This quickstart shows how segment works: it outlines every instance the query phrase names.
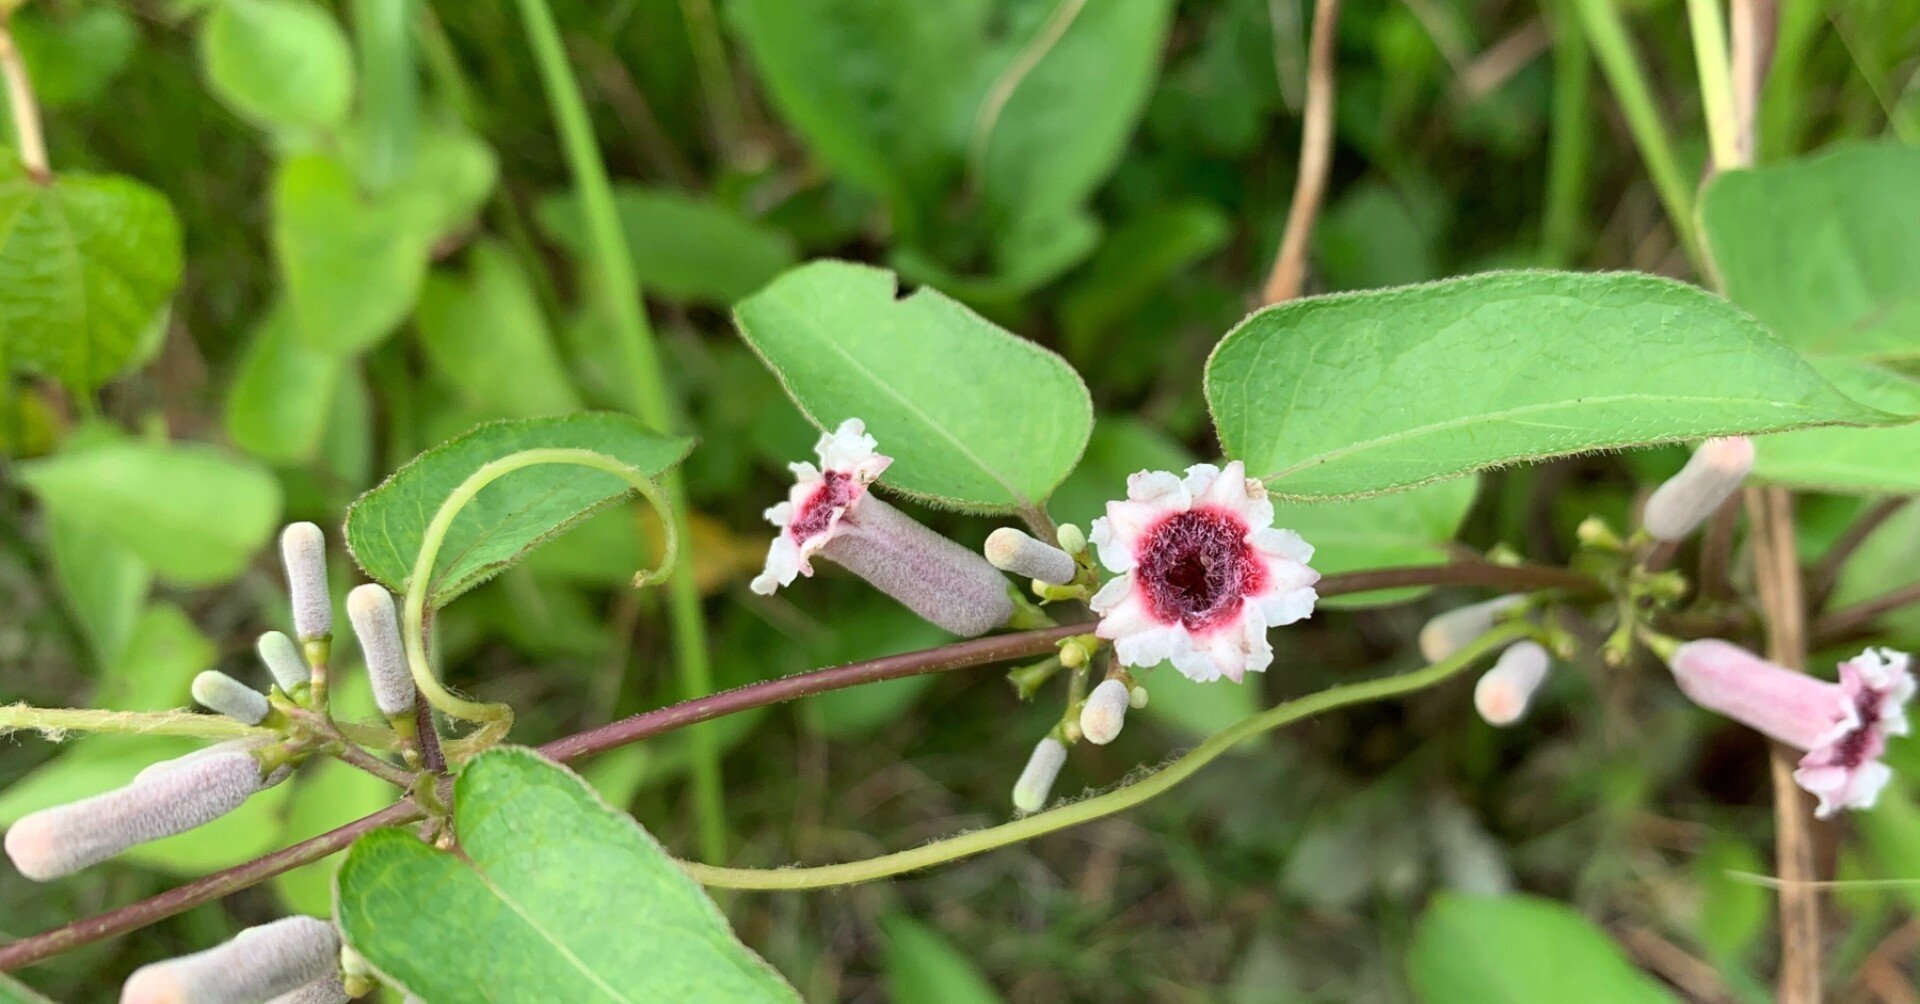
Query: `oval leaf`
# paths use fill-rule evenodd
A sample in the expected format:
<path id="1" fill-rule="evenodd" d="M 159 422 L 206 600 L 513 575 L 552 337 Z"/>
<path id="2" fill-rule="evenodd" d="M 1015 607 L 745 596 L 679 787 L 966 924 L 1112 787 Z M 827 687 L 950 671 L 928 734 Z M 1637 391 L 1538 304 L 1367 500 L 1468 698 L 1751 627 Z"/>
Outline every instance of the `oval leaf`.
<path id="1" fill-rule="evenodd" d="M 306 0 L 221 0 L 201 27 L 200 52 L 212 90 L 227 106 L 258 124 L 272 126 L 318 127 L 338 125 L 348 113 L 353 91 L 353 55 L 344 32 L 324 7 Z"/>
<path id="2" fill-rule="evenodd" d="M 634 820 L 611 809 L 574 774 L 522 748 L 495 748 L 471 760 L 456 781 L 454 822 L 460 854 L 437 851 L 402 829 L 379 830 L 356 841 L 338 875 L 337 915 L 346 940 L 383 974 L 422 1000 L 523 1002 L 798 1001 L 796 993 L 772 968 L 737 941 L 711 900 Z M 485 954 L 485 965 L 475 965 L 475 951 Z"/>
<path id="3" fill-rule="evenodd" d="M 485 424 L 414 459 L 351 506 L 346 525 L 347 545 L 368 575 L 398 593 L 404 592 L 428 524 L 454 489 L 484 464 L 523 450 L 552 447 L 585 449 L 605 454 L 652 476 L 683 460 L 693 443 L 689 438 L 658 436 L 633 417 L 591 413 L 569 416 Z M 531 467 L 506 475 L 482 490 L 461 512 L 447 531 L 434 572 L 429 607 L 438 607 L 515 563 L 531 548 L 631 492 L 626 483 L 612 474 L 572 465 L 550 464 Z"/>
<path id="4" fill-rule="evenodd" d="M 1531 897 L 1478 898 L 1443 893 L 1428 907 L 1418 923 L 1408 957 L 1409 976 L 1415 993 L 1428 1002 L 1476 1001 L 1485 1004 L 1531 1004 L 1551 1000 L 1563 1004 L 1635 1004 L 1679 1001 L 1665 987 L 1632 967 L 1609 937 L 1576 911 L 1558 903 Z"/>
<path id="5" fill-rule="evenodd" d="M 1077 374 L 1057 355 L 1013 335 L 930 287 L 897 299 L 895 276 L 884 270 L 837 261 L 819 261 L 790 271 L 736 308 L 736 322 L 743 337 L 773 369 L 808 419 L 827 429 L 850 417 L 862 418 L 883 452 L 897 459 L 882 478 L 891 487 L 925 499 L 975 511 L 1035 509 L 1070 472 L 1083 451 L 1092 426 L 1091 398 Z"/>
<path id="6" fill-rule="evenodd" d="M 1490 274 L 1398 289 L 1312 298 L 1261 310 L 1226 335 L 1207 364 L 1206 391 L 1222 445 L 1280 496 L 1303 499 L 1366 497 L 1495 466 L 1589 451 L 1700 437 L 1838 424 L 1872 425 L 1904 420 L 1845 396 L 1754 321 L 1717 296 L 1684 284 L 1643 275 L 1516 272 Z"/>
<path id="7" fill-rule="evenodd" d="M 614 204 L 639 283 L 650 293 L 673 299 L 730 304 L 753 292 L 797 261 L 792 238 L 782 231 L 766 225 L 720 202 L 669 190 L 622 185 L 613 189 Z M 575 195 L 553 195 L 541 201 L 537 215 L 542 227 L 581 261 L 592 258 L 585 218 Z"/>

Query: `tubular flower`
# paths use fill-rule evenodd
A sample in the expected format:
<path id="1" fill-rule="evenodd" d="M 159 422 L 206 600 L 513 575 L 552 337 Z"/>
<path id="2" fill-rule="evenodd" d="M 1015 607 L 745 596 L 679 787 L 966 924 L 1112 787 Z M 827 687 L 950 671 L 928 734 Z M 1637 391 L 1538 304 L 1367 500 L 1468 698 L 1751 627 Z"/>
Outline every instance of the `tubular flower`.
<path id="1" fill-rule="evenodd" d="M 1107 503 L 1107 515 L 1093 522 L 1091 538 L 1105 567 L 1118 574 L 1093 597 L 1090 607 L 1102 617 L 1095 633 L 1114 642 L 1117 656 L 1125 666 L 1151 666 L 1169 658 L 1181 673 L 1201 683 L 1224 677 L 1239 683 L 1247 671 L 1264 671 L 1273 658 L 1266 630 L 1309 617 L 1318 596 L 1312 587 L 1320 575 L 1307 565 L 1314 549 L 1293 531 L 1273 528 L 1274 511 L 1263 486 L 1246 478 L 1243 465 L 1236 460 L 1223 469 L 1205 464 L 1189 467 L 1184 479 L 1169 472 L 1141 471 L 1128 479 L 1128 499 Z"/>
<path id="2" fill-rule="evenodd" d="M 1880 760 L 1888 737 L 1908 734 L 1905 706 L 1916 691 L 1907 653 L 1871 648 L 1839 666 L 1839 682 L 1829 682 L 1774 664 L 1723 640 L 1705 639 L 1681 644 L 1668 661 L 1681 690 L 1697 704 L 1725 715 L 1804 753 L 1794 774 L 1796 782 L 1819 799 L 1816 815 L 1825 819 L 1846 808 L 1871 808 L 1892 773 Z"/>
<path id="3" fill-rule="evenodd" d="M 789 466 L 797 478 L 787 500 L 766 510 L 765 517 L 782 530 L 769 547 L 764 573 L 751 580 L 752 590 L 770 596 L 778 587 L 791 584 L 797 575 L 812 575 L 810 559 L 839 532 L 840 522 L 866 494 L 868 486 L 892 463 L 892 458 L 875 452 L 877 443 L 858 418 L 848 418 L 834 432 L 823 434 L 815 447 L 821 466 L 799 461 Z"/>
<path id="4" fill-rule="evenodd" d="M 312 984 L 337 980 L 340 937 L 331 923 L 314 917 L 294 916 L 243 930 L 234 939 L 208 950 L 148 965 L 134 972 L 122 987 L 121 1004 L 209 1004 L 280 1000 L 303 991 Z M 326 997 L 292 997 L 296 1000 L 322 1000 Z M 334 1000 L 346 1000 L 343 992 Z"/>

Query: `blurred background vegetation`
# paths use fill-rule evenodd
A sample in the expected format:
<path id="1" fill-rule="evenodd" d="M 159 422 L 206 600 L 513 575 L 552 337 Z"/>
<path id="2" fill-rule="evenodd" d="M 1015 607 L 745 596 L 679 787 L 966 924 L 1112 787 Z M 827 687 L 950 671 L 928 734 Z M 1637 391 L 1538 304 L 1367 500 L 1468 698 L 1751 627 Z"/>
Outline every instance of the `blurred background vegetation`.
<path id="1" fill-rule="evenodd" d="M 484 420 L 635 406 L 609 320 L 595 307 L 585 230 L 535 60 L 514 4 L 394 0 L 31 0 L 10 21 L 41 100 L 55 172 L 124 174 L 162 193 L 178 219 L 184 269 L 178 294 L 105 382 L 14 376 L 3 410 L 0 701 L 138 709 L 183 706 L 192 674 L 214 665 L 256 680 L 251 640 L 287 619 L 269 535 L 285 519 L 338 527 L 346 504 L 419 451 Z M 1271 259 L 1295 177 L 1309 10 L 1301 0 L 554 0 L 554 12 L 604 153 L 680 414 L 701 439 L 686 468 L 718 686 L 942 643 L 944 636 L 843 574 L 767 599 L 746 591 L 770 531 L 759 518 L 815 435 L 730 330 L 729 305 L 797 261 L 825 255 L 883 263 L 1064 354 L 1086 377 L 1102 416 L 1086 461 L 1054 501 L 1056 518 L 1086 521 L 1131 471 L 1214 456 L 1198 383 L 1206 351 L 1246 311 Z M 1562 668 L 1525 726 L 1499 733 L 1472 717 L 1464 681 L 1405 702 L 1344 712 L 1268 738 L 1136 812 L 899 882 L 817 894 L 735 895 L 725 902 L 741 934 L 813 1000 L 1399 1000 L 1410 995 L 1405 959 L 1423 909 L 1442 890 L 1524 890 L 1571 904 L 1688 997 L 1770 1000 L 1772 894 L 1726 872 L 1769 872 L 1771 814 L 1761 740 L 1689 706 L 1650 669 Z M 1364 289 L 1506 266 L 1635 269 L 1695 279 L 1574 9 L 1618 10 L 1690 181 L 1705 147 L 1683 7 L 1677 0 L 1349 0 L 1339 22 L 1335 168 L 1311 255 L 1312 290 Z M 758 865 L 857 858 L 1001 819 L 1025 752 L 1059 712 L 1051 696 L 1023 706 L 992 669 L 865 687 L 718 722 L 733 862 Z M 638 508 L 604 514 L 447 610 L 439 627 L 450 683 L 520 709 L 516 738 L 534 742 L 674 699 L 660 599 L 623 588 L 656 531 Z M 1920 6 L 1905 0 L 1788 2 L 1760 119 L 1762 164 L 1862 137 L 1920 142 Z M 1192 687 L 1158 673 L 1150 712 L 1112 747 L 1077 749 L 1059 791 L 1106 785 L 1270 701 L 1417 662 L 1409 639 L 1427 615 L 1478 596 L 1460 590 L 1323 613 L 1277 636 L 1275 669 L 1243 686 Z M 385 804 L 379 784 L 327 762 L 213 826 L 48 887 L 0 869 L 0 937 L 30 934 L 330 828 Z M 1435 519 L 1465 547 L 1556 561 L 1590 512 L 1624 524 L 1637 486 L 1678 468 L 1676 450 L 1571 460 L 1457 483 Z M 328 911 L 330 861 L 130 936 L 72 952 L 21 976 L 57 1000 L 106 1000 L 128 970 L 288 911 Z M 1920 885 L 1835 894 L 1834 988 L 1858 999 L 1911 1000 Z M 178 744 L 162 739 L 13 740 L 0 757 L 0 820 L 120 782 Z M 583 773 L 671 847 L 692 853 L 688 740 L 679 734 L 599 758 Z M 1920 809 L 1899 789 L 1822 848 L 1839 877 L 1909 877 L 1920 854 Z M 1910 577 L 1920 512 L 1880 528 L 1835 599 L 1871 596 Z M 1354 523 L 1379 564 L 1445 560 L 1434 533 Z M 1808 496 L 1802 527 L 1815 552 L 1866 503 Z M 1523 951 L 1524 932 L 1483 928 L 1441 951 Z M 922 514 L 974 545 L 992 526 L 950 514 Z M 362 681 L 348 673 L 347 708 L 371 711 Z M 1920 619 L 1906 618 L 1892 641 L 1920 642 Z M 1909 743 L 1891 754 L 1910 777 L 1920 761 Z"/>

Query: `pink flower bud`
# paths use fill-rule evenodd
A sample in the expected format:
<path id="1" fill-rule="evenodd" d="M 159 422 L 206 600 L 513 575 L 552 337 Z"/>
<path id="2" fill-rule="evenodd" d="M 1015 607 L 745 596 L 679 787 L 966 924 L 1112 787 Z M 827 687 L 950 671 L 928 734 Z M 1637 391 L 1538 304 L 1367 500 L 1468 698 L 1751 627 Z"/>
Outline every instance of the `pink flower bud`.
<path id="1" fill-rule="evenodd" d="M 1507 595 L 1449 610 L 1430 619 L 1419 632 L 1418 643 L 1422 656 L 1429 662 L 1439 662 L 1451 656 L 1491 628 L 1499 615 L 1523 603 L 1526 597 L 1520 595 Z"/>
<path id="2" fill-rule="evenodd" d="M 992 532 L 985 542 L 984 553 L 990 563 L 1000 570 L 1054 585 L 1064 585 L 1072 582 L 1078 573 L 1073 559 L 1067 552 L 1038 540 L 1013 527 L 1002 527 Z"/>
<path id="3" fill-rule="evenodd" d="M 347 604 L 349 618 L 360 643 L 369 674 L 376 703 L 382 713 L 389 717 L 411 712 L 416 698 L 415 686 L 409 670 L 393 598 L 384 587 L 369 583 L 357 587 L 349 593 Z"/>
<path id="4" fill-rule="evenodd" d="M 263 786 L 260 763 L 244 745 L 228 742 L 146 770 L 124 787 L 22 817 L 5 834 L 5 850 L 19 871 L 30 880 L 47 881 L 67 875 L 112 857 L 133 846 L 188 831 L 232 811 Z"/>
<path id="5" fill-rule="evenodd" d="M 1053 785 L 1066 759 L 1066 746 L 1058 739 L 1048 735 L 1035 746 L 1025 767 L 1014 787 L 1012 797 L 1014 806 L 1022 813 L 1038 812 L 1047 802 Z"/>
<path id="6" fill-rule="evenodd" d="M 1495 726 L 1504 727 L 1517 722 L 1526 712 L 1531 699 L 1545 679 L 1549 666 L 1549 654 L 1544 647 L 1532 641 L 1521 641 L 1507 648 L 1492 667 L 1477 682 L 1474 693 L 1475 708 L 1484 720 Z"/>
<path id="7" fill-rule="evenodd" d="M 1131 689 L 1119 679 L 1107 679 L 1100 683 L 1084 703 L 1079 721 L 1084 738 L 1097 745 L 1107 745 L 1120 735 L 1131 699 Z"/>
<path id="8" fill-rule="evenodd" d="M 248 725 L 258 725 L 270 712 L 270 705 L 263 695 L 224 673 L 209 670 L 198 674 L 192 682 L 191 692 L 196 703 Z"/>
<path id="9" fill-rule="evenodd" d="M 338 973 L 330 973 L 322 978 L 283 995 L 271 999 L 266 1004 L 345 1004 L 351 999 L 345 990 L 342 978 Z"/>
<path id="10" fill-rule="evenodd" d="M 262 633 L 255 647 L 262 663 L 266 666 L 283 693 L 291 695 L 296 688 L 310 682 L 310 671 L 296 643 L 286 634 L 276 631 Z"/>
<path id="11" fill-rule="evenodd" d="M 1658 541 L 1672 542 L 1683 539 L 1717 509 L 1738 487 L 1753 466 L 1755 453 L 1752 441 L 1744 437 L 1706 439 L 1680 472 L 1659 486 L 1648 500 L 1643 516 L 1643 525 L 1649 535 Z"/>
<path id="12" fill-rule="evenodd" d="M 152 964 L 135 971 L 122 987 L 121 1004 L 242 1004 L 279 999 L 331 978 L 338 987 L 339 935 L 331 923 L 313 917 L 295 916 L 244 930 L 230 941 L 205 951 Z M 298 1000 L 346 1000 L 343 990 L 337 998 L 291 998 Z"/>
<path id="13" fill-rule="evenodd" d="M 1872 648 L 1839 666 L 1839 682 L 1829 682 L 1774 664 L 1728 642 L 1713 638 L 1680 644 L 1668 661 L 1679 688 L 1697 704 L 1727 716 L 1805 754 L 1794 775 L 1796 782 L 1820 799 L 1815 815 L 1827 819 L 1843 808 L 1871 808 L 1891 774 L 1881 760 L 1887 737 L 1908 733 L 1904 706 L 1916 690 L 1906 653 Z"/>
<path id="14" fill-rule="evenodd" d="M 331 632 L 331 602 L 327 580 L 325 536 L 318 526 L 308 521 L 286 526 L 281 539 L 282 555 L 289 586 L 290 600 L 297 637 L 304 641 L 328 636 Z"/>
<path id="15" fill-rule="evenodd" d="M 1006 579 L 981 556 L 937 533 L 871 495 L 841 517 L 836 531 L 818 554 L 848 569 L 930 622 L 963 637 L 977 636 L 1005 623 L 1014 613 Z"/>

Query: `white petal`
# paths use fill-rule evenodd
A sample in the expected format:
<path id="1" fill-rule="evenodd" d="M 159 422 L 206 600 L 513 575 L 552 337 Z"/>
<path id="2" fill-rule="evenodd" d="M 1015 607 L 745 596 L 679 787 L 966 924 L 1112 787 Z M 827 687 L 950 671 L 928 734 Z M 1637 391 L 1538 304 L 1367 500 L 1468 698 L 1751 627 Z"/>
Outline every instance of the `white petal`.
<path id="1" fill-rule="evenodd" d="M 1115 524 L 1107 517 L 1097 517 L 1090 525 L 1089 539 L 1095 548 L 1102 564 L 1110 571 L 1118 573 L 1130 572 L 1136 564 L 1130 535 L 1123 530 L 1115 530 Z M 1108 503 L 1110 507 L 1118 503 Z"/>
<path id="2" fill-rule="evenodd" d="M 800 461 L 789 463 L 788 467 L 798 482 L 817 484 L 824 480 L 822 473 L 812 463 Z"/>
<path id="3" fill-rule="evenodd" d="M 790 585 L 807 565 L 799 547 L 784 533 L 772 540 L 768 550 L 764 571 L 750 582 L 750 587 L 756 594 L 771 595 L 781 586 Z"/>
<path id="4" fill-rule="evenodd" d="M 1315 549 L 1297 533 L 1287 529 L 1264 528 L 1253 531 L 1249 539 L 1255 549 L 1267 555 L 1304 565 L 1311 561 Z"/>
<path id="5" fill-rule="evenodd" d="M 1189 466 L 1181 482 L 1194 504 L 1199 504 L 1209 501 L 1219 504 L 1233 504 L 1237 501 L 1232 494 L 1236 490 L 1234 485 L 1230 483 L 1223 487 L 1228 494 L 1226 498 L 1213 498 L 1212 494 L 1218 486 L 1222 469 L 1214 465 L 1202 463 Z"/>
<path id="6" fill-rule="evenodd" d="M 1132 593 L 1133 576 L 1123 573 L 1105 583 L 1089 601 L 1089 607 L 1096 613 L 1105 613 L 1117 606 Z"/>
<path id="7" fill-rule="evenodd" d="M 1310 587 L 1303 587 L 1263 594 L 1254 601 L 1266 626 L 1279 627 L 1295 623 L 1310 616 L 1317 601 L 1317 591 Z"/>
<path id="8" fill-rule="evenodd" d="M 1128 480 L 1128 497 L 1131 501 L 1150 504 L 1161 508 L 1184 509 L 1191 507 L 1191 498 L 1182 483 L 1180 478 L 1170 472 L 1143 470 L 1130 476 Z"/>
<path id="9" fill-rule="evenodd" d="M 1165 625 L 1144 631 L 1134 632 L 1114 640 L 1115 655 L 1123 665 L 1138 667 L 1152 667 L 1181 653 L 1190 652 L 1190 638 L 1185 628 L 1178 625 Z"/>
<path id="10" fill-rule="evenodd" d="M 1116 601 L 1096 608 L 1102 615 L 1095 633 L 1102 638 L 1116 639 L 1170 625 L 1154 616 L 1139 592 L 1133 592 Z"/>
<path id="11" fill-rule="evenodd" d="M 778 527 L 785 528 L 791 523 L 795 509 L 794 503 L 784 501 L 765 510 L 763 515 L 770 523 Z"/>

